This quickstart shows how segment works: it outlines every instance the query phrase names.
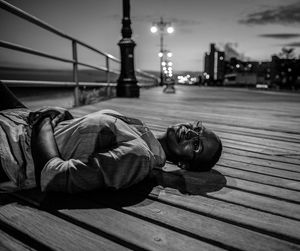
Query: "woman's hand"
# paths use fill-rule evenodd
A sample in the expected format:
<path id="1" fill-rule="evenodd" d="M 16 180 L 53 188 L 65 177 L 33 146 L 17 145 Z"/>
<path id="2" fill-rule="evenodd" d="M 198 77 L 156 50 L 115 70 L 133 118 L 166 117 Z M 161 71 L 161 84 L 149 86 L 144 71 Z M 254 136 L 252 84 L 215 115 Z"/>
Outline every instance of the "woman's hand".
<path id="1" fill-rule="evenodd" d="M 47 117 L 51 118 L 51 123 L 53 128 L 55 128 L 59 122 L 60 123 L 62 121 L 72 119 L 73 117 L 70 112 L 63 108 L 55 107 L 46 107 L 34 112 L 30 112 L 29 117 L 29 125 L 33 127 L 35 126 L 33 125 L 40 123 L 40 121 Z"/>

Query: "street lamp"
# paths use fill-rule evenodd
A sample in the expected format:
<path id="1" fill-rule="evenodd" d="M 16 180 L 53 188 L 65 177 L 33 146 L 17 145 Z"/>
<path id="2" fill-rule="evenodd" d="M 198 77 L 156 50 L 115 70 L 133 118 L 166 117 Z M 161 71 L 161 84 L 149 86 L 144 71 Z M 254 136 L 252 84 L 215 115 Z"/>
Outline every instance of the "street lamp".
<path id="1" fill-rule="evenodd" d="M 120 46 L 121 56 L 121 70 L 120 75 L 117 81 L 116 93 L 118 97 L 139 97 L 140 92 L 137 84 L 137 80 L 135 75 L 134 64 L 134 52 L 135 42 L 131 39 L 132 33 L 131 27 L 130 12 L 130 0 L 123 0 L 123 11 L 122 28 L 121 32 L 122 34 L 122 38 L 118 44 Z"/>
<path id="2" fill-rule="evenodd" d="M 160 85 L 163 85 L 163 71 L 162 67 L 165 66 L 162 64 L 164 61 L 163 57 L 165 52 L 164 49 L 164 39 L 163 37 L 165 33 L 165 30 L 170 34 L 174 32 L 174 28 L 172 26 L 170 22 L 165 22 L 162 17 L 161 17 L 159 22 L 155 22 L 152 24 L 151 31 L 153 33 L 159 32 L 160 34 L 160 50 L 159 54 L 160 60 Z M 167 56 L 169 57 L 173 56 L 172 55 L 172 53 Z"/>

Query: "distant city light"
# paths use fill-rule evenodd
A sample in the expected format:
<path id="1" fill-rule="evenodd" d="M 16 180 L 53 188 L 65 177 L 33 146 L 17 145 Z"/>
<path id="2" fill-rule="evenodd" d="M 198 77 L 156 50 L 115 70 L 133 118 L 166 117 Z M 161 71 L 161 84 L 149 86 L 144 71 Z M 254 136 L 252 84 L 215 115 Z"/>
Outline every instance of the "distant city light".
<path id="1" fill-rule="evenodd" d="M 166 66 L 166 62 L 162 62 L 161 64 L 162 66 Z"/>
<path id="2" fill-rule="evenodd" d="M 240 68 L 240 65 L 238 64 L 236 64 L 236 68 Z"/>
<path id="3" fill-rule="evenodd" d="M 168 67 L 168 70 L 171 71 L 172 71 L 172 67 Z"/>
<path id="4" fill-rule="evenodd" d="M 174 64 L 172 62 L 168 62 L 168 66 L 172 66 Z"/>
<path id="5" fill-rule="evenodd" d="M 167 57 L 172 57 L 172 52 L 168 52 L 167 55 Z"/>
<path id="6" fill-rule="evenodd" d="M 159 57 L 163 57 L 163 53 L 161 52 L 159 52 L 158 55 Z"/>
<path id="7" fill-rule="evenodd" d="M 152 33 L 156 33 L 158 30 L 159 29 L 155 26 L 152 26 L 151 29 L 150 29 Z"/>
<path id="8" fill-rule="evenodd" d="M 167 69 L 167 67 L 163 67 L 163 71 L 166 71 Z"/>
<path id="9" fill-rule="evenodd" d="M 171 26 L 167 28 L 167 32 L 169 33 L 173 33 L 174 32 L 174 28 Z"/>
<path id="10" fill-rule="evenodd" d="M 251 62 L 250 64 L 249 62 L 248 67 L 251 68 L 252 66 Z"/>
<path id="11" fill-rule="evenodd" d="M 206 79 L 209 79 L 210 77 L 209 73 L 208 75 L 207 73 L 205 76 Z"/>
<path id="12" fill-rule="evenodd" d="M 219 56 L 221 57 L 218 59 L 223 60 L 224 59 L 223 56 Z"/>
<path id="13" fill-rule="evenodd" d="M 293 70 L 290 68 L 288 68 L 288 72 L 291 72 Z"/>

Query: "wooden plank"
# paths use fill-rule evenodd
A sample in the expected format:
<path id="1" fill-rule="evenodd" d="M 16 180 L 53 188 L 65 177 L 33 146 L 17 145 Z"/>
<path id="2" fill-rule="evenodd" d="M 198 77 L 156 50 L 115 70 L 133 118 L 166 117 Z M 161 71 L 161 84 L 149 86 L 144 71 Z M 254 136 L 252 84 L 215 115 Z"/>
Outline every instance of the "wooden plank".
<path id="1" fill-rule="evenodd" d="M 273 156 L 283 156 L 291 158 L 298 160 L 298 163 L 300 163 L 300 158 L 299 160 L 300 155 L 298 149 L 292 150 L 285 150 L 277 148 L 272 148 L 267 146 L 259 145 L 255 145 L 255 144 L 238 141 L 230 140 L 221 138 L 223 145 L 228 148 L 239 149 L 256 153 Z"/>
<path id="2" fill-rule="evenodd" d="M 270 175 L 262 174 L 254 172 L 250 169 L 251 171 L 244 170 L 228 167 L 226 166 L 218 165 L 214 167 L 214 170 L 219 171 L 223 174 L 234 178 L 238 178 L 246 180 L 253 181 L 258 183 L 270 185 L 287 189 L 298 191 L 300 191 L 300 186 L 299 181 L 277 177 L 271 176 Z"/>
<path id="3" fill-rule="evenodd" d="M 127 248 L 105 238 L 80 227 L 70 223 L 46 212 L 42 211 L 26 206 L 15 203 L 2 206 L 0 209 L 0 220 L 18 231 L 25 233 L 33 239 L 39 242 L 50 250 L 51 249 L 58 250 L 100 250 L 98 249 L 107 250 L 126 250 Z"/>
<path id="4" fill-rule="evenodd" d="M 224 187 L 221 191 L 209 193 L 207 196 L 213 198 L 248 207 L 271 213 L 294 219 L 300 220 L 300 209 L 299 205 L 288 202 L 267 197 L 259 195 Z"/>
<path id="5" fill-rule="evenodd" d="M 17 239 L 9 235 L 0 229 L 0 250 L 4 251 L 8 250 L 7 251 L 26 250 L 37 250 L 23 243 Z M 1 228 L 1 223 L 0 226 Z"/>
<path id="6" fill-rule="evenodd" d="M 289 171 L 281 169 L 274 168 L 266 166 L 252 164 L 251 161 L 251 157 L 249 163 L 242 162 L 235 160 L 227 159 L 222 156 L 217 164 L 218 165 L 230 168 L 248 171 L 249 172 L 258 173 L 268 175 L 273 177 L 277 177 L 285 179 L 288 179 L 296 181 L 300 181 L 300 172 Z"/>
<path id="7" fill-rule="evenodd" d="M 281 169 L 295 172 L 299 172 L 299 165 L 297 160 L 284 157 L 274 156 L 270 156 L 251 152 L 238 149 L 229 149 L 229 150 L 225 148 L 222 154 L 222 158 L 232 160 L 258 165 L 272 167 L 279 169 Z"/>
<path id="8" fill-rule="evenodd" d="M 263 184 L 261 184 L 257 182 L 249 181 L 237 178 L 233 178 L 229 176 L 226 176 L 227 184 L 226 182 L 226 187 L 240 190 L 261 195 L 268 196 L 282 201 L 286 201 L 294 203 L 300 203 L 300 192 L 298 191 L 294 191 L 269 185 Z"/>
<path id="9" fill-rule="evenodd" d="M 285 142 L 278 140 L 262 138 L 258 137 L 257 135 L 253 136 L 241 135 L 230 132 L 218 132 L 217 130 L 218 135 L 223 139 L 235 141 L 251 143 L 252 144 L 261 146 L 265 146 L 272 149 L 277 149 L 281 151 L 287 151 L 296 152 L 300 153 L 298 147 L 299 147 L 299 143 Z"/>

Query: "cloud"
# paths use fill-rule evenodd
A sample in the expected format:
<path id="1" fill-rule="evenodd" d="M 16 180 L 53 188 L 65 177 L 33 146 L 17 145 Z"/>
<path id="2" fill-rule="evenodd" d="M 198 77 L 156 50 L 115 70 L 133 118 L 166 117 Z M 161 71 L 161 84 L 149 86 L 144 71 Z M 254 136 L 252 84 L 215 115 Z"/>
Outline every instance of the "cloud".
<path id="1" fill-rule="evenodd" d="M 239 20 L 239 23 L 249 25 L 255 25 L 276 24 L 286 25 L 295 24 L 300 24 L 300 1 L 298 0 L 297 2 L 287 5 L 283 5 L 269 9 L 264 10 L 249 14 L 243 19 Z"/>
<path id="2" fill-rule="evenodd" d="M 282 39 L 289 39 L 293 38 L 300 37 L 300 34 L 298 33 L 276 33 L 272 34 L 261 34 L 257 36 L 267 38 Z"/>
<path id="3" fill-rule="evenodd" d="M 294 42 L 290 43 L 284 44 L 284 46 L 289 47 L 300 47 L 300 42 Z"/>

